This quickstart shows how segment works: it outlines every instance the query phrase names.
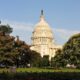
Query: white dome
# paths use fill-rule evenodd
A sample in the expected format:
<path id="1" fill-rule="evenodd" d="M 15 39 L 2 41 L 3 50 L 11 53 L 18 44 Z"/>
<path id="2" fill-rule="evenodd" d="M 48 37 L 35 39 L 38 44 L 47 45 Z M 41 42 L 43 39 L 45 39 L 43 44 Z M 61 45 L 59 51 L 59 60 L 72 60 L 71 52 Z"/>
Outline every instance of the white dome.
<path id="1" fill-rule="evenodd" d="M 49 55 L 49 60 L 51 60 L 51 57 L 54 57 L 56 53 L 55 53 L 57 49 L 60 49 L 62 47 L 60 46 L 55 44 L 55 40 L 54 40 L 52 31 L 49 25 L 44 18 L 43 13 L 43 9 L 41 12 L 40 20 L 35 26 L 35 28 L 33 32 L 32 36 L 31 40 L 32 38 L 32 43 L 31 50 L 33 50 L 39 53 L 40 53 L 41 57 L 46 56 L 44 55 Z"/>
<path id="2" fill-rule="evenodd" d="M 35 26 L 35 29 L 34 29 L 32 38 L 42 37 L 53 38 L 53 36 L 51 28 L 50 29 L 49 25 L 45 20 L 43 15 L 41 15 L 40 20 Z"/>

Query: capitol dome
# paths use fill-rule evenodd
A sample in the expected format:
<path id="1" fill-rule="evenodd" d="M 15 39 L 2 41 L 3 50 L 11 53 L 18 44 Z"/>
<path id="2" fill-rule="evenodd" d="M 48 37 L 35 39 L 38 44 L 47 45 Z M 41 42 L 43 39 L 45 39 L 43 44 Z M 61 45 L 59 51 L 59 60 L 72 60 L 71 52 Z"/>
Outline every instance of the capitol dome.
<path id="1" fill-rule="evenodd" d="M 43 11 L 41 11 L 40 21 L 35 25 L 35 29 L 34 29 L 32 38 L 43 37 L 49 38 L 53 38 L 53 36 L 51 28 L 50 28 L 48 23 L 46 22 L 44 18 Z"/>
<path id="2" fill-rule="evenodd" d="M 54 57 L 56 50 L 60 48 L 60 46 L 59 45 L 55 45 L 55 40 L 54 40 L 52 31 L 49 25 L 46 21 L 43 14 L 43 9 L 41 12 L 40 20 L 35 26 L 34 31 L 33 29 L 31 40 L 32 38 L 32 47 L 31 45 L 30 49 L 35 51 L 39 53 L 40 53 L 41 57 L 46 56 L 44 55 L 48 55 L 49 56 L 49 60 L 51 60 L 51 57 Z"/>

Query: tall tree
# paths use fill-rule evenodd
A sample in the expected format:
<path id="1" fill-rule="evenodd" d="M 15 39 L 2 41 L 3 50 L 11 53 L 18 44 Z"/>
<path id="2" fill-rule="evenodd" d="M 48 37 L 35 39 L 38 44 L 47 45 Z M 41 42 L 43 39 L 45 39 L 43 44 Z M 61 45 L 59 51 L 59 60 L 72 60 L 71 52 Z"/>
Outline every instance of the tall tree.
<path id="1" fill-rule="evenodd" d="M 64 46 L 63 48 L 63 52 L 65 60 L 67 63 L 67 64 L 74 65 L 78 67 L 80 67 L 80 33 L 73 35 Z"/>
<path id="2" fill-rule="evenodd" d="M 17 35 L 17 39 L 14 38 L 16 37 L 10 36 L 11 31 L 12 33 L 12 28 L 8 25 L 0 25 L 0 66 L 3 65 L 6 67 L 9 66 L 13 66 L 14 65 L 18 67 L 25 67 L 28 65 L 26 64 L 31 64 L 33 66 L 39 66 L 39 63 L 41 58 L 40 54 L 34 51 L 30 50 L 30 46 L 23 41 L 20 40 L 18 36 Z"/>
<path id="3" fill-rule="evenodd" d="M 12 59 L 13 57 L 12 54 L 13 56 L 12 51 L 14 44 L 14 40 L 15 38 L 13 36 L 5 35 L 2 33 L 0 33 L 0 61 L 1 65 L 5 65 L 4 64 L 7 66 L 8 65 L 12 65 L 13 64 L 13 60 Z"/>
<path id="4" fill-rule="evenodd" d="M 61 54 L 57 54 L 54 58 L 55 62 L 60 65 L 60 66 L 65 67 L 69 64 L 69 65 L 73 65 L 74 68 L 75 66 L 79 68 L 80 68 L 80 33 L 73 35 L 65 44 L 63 47 Z"/>
<path id="5" fill-rule="evenodd" d="M 30 50 L 30 46 L 23 41 L 20 40 L 18 36 L 17 35 L 17 39 L 15 39 L 15 37 L 8 35 L 4 35 L 3 31 L 1 34 L 0 32 L 0 65 L 4 65 L 5 67 L 9 66 L 13 66 L 14 65 L 18 67 L 25 67 L 28 65 L 26 64 L 31 64 L 33 66 L 39 66 L 39 62 L 41 58 L 40 54 L 34 51 Z"/>

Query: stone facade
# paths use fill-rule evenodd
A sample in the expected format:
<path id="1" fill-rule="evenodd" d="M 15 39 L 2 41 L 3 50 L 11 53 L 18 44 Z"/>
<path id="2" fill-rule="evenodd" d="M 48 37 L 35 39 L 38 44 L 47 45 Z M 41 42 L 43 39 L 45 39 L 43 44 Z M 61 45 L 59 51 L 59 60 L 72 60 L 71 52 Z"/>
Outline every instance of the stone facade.
<path id="1" fill-rule="evenodd" d="M 49 59 L 51 59 L 51 57 L 54 57 L 55 53 L 56 50 L 60 48 L 61 48 L 63 47 L 59 45 L 55 45 L 55 43 L 52 31 L 49 25 L 46 21 L 43 14 L 43 9 L 41 12 L 40 20 L 35 26 L 35 28 L 32 34 L 31 40 L 32 38 L 32 44 L 31 49 L 40 53 L 42 57 L 45 55 L 49 55 Z"/>

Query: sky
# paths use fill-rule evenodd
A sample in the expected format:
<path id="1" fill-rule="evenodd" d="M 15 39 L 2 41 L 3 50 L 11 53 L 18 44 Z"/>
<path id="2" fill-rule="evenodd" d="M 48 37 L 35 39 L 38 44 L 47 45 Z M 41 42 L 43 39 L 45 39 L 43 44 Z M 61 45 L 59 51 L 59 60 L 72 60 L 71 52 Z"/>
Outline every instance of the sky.
<path id="1" fill-rule="evenodd" d="M 46 20 L 50 26 L 53 32 L 53 36 L 55 40 L 56 45 L 57 44 L 61 44 L 61 45 L 65 44 L 70 37 L 75 34 L 80 32 L 80 0 L 0 0 L 0 19 L 3 25 L 4 24 L 9 24 L 13 29 L 13 33 L 11 35 L 15 36 L 16 38 L 17 34 L 20 38 L 20 39 L 25 41 L 26 43 L 31 44 L 31 38 L 33 29 L 34 31 L 35 25 L 35 24 L 39 22 L 40 14 L 40 12 L 43 8 L 44 12 L 44 15 Z"/>

